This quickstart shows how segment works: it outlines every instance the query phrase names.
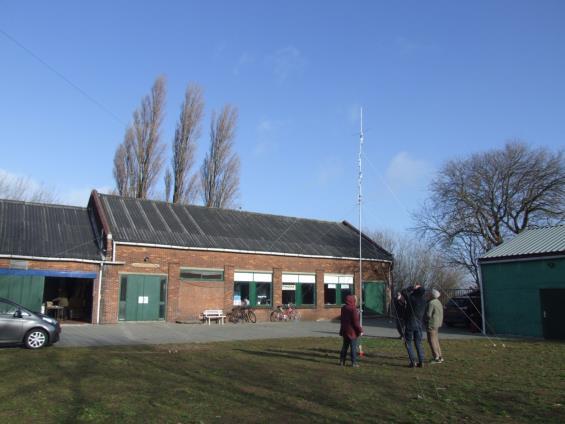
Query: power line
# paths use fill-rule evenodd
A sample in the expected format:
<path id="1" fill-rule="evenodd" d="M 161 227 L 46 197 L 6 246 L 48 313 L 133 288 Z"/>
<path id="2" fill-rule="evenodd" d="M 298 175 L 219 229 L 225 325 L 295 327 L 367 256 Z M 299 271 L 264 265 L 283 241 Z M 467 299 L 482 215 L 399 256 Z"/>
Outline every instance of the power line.
<path id="1" fill-rule="evenodd" d="M 65 82 L 76 91 L 83 95 L 85 98 L 105 112 L 121 125 L 125 127 L 127 126 L 122 119 L 101 103 L 60 72 L 31 50 L 1 28 L 0 29 L 0 34 L 1 34 L 24 51 Z"/>

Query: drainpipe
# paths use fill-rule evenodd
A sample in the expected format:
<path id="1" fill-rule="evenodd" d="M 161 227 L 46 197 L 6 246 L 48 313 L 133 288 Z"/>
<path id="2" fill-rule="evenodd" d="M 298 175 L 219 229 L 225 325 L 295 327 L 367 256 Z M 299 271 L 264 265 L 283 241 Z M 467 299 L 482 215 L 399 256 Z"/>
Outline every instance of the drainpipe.
<path id="1" fill-rule="evenodd" d="M 101 298 L 101 294 L 102 278 L 104 262 L 102 261 L 100 264 L 99 279 L 98 290 L 97 309 L 96 324 L 100 324 L 100 316 Z"/>
<path id="2" fill-rule="evenodd" d="M 479 281 L 479 285 L 481 296 L 481 307 L 482 329 L 482 334 L 486 336 L 486 320 L 485 315 L 486 313 L 484 301 L 484 290 L 482 276 L 482 267 L 480 263 L 478 264 L 479 268 L 478 273 Z"/>

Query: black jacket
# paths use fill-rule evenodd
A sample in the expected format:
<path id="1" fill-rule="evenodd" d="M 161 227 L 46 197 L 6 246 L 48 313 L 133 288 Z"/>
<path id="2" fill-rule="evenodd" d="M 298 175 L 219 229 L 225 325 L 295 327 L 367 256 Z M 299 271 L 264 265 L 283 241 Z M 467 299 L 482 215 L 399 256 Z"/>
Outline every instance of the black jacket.
<path id="1" fill-rule="evenodd" d="M 418 330 L 418 329 L 422 330 L 423 326 L 423 321 L 427 303 L 425 299 L 425 290 L 422 286 L 405 295 L 407 302 L 405 316 L 405 321 L 406 329 L 410 331 Z"/>

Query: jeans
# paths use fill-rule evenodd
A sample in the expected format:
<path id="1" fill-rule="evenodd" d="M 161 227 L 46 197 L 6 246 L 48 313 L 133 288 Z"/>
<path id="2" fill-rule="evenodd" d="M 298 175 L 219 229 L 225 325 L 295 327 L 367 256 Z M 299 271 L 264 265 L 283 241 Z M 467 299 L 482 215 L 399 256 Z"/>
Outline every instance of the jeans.
<path id="1" fill-rule="evenodd" d="M 412 364 L 424 362 L 424 352 L 422 344 L 422 330 L 418 328 L 416 329 L 406 329 L 405 336 L 405 342 L 410 361 Z M 416 362 L 416 356 L 413 348 L 412 343 L 413 341 L 416 348 L 418 359 Z"/>
<path id="2" fill-rule="evenodd" d="M 352 365 L 357 363 L 357 339 L 353 339 L 351 340 L 345 337 L 343 337 L 343 343 L 342 348 L 340 354 L 340 362 L 344 364 L 346 359 L 347 353 L 349 347 L 351 348 L 351 352 L 350 354 Z"/>

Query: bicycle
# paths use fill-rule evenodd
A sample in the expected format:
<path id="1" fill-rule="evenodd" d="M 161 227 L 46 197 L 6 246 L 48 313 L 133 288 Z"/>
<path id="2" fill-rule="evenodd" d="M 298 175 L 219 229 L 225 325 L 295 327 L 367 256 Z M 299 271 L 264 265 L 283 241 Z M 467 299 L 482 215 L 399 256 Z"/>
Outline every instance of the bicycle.
<path id="1" fill-rule="evenodd" d="M 239 321 L 246 322 L 256 323 L 256 316 L 254 311 L 249 308 L 239 307 L 234 307 L 231 312 L 227 314 L 228 321 L 234 323 L 238 323 Z"/>
<path id="2" fill-rule="evenodd" d="M 300 320 L 301 316 L 299 311 L 297 310 L 295 306 L 291 304 L 285 305 L 279 305 L 271 312 L 270 317 L 270 321 L 274 322 L 281 321 L 296 321 Z"/>

